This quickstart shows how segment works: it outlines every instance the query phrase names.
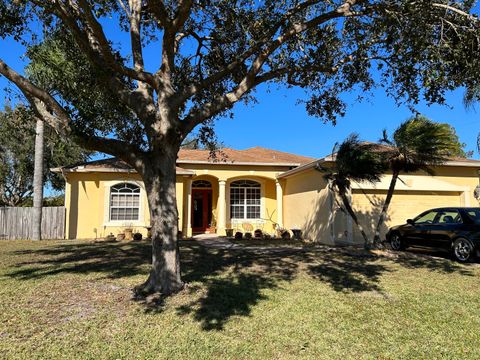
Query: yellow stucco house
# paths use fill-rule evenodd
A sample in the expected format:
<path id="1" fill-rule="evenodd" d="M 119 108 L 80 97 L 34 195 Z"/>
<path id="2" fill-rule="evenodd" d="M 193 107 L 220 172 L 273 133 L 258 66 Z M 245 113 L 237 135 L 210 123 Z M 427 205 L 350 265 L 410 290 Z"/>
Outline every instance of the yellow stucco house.
<path id="1" fill-rule="evenodd" d="M 287 229 L 300 228 L 305 239 L 330 244 L 363 242 L 350 218 L 340 210 L 334 196 L 328 189 L 322 173 L 315 169 L 318 163 L 328 166 L 332 161 L 331 156 L 317 160 L 306 157 L 258 147 L 244 150 L 224 149 L 215 160 L 211 160 L 209 150 L 181 150 L 177 162 L 177 203 L 179 214 L 179 228 L 186 237 L 196 233 L 214 232 L 224 236 L 227 228 L 246 232 L 259 229 L 266 233 L 274 233 L 276 225 Z M 106 159 L 51 170 L 63 173 L 66 182 L 65 201 L 67 215 L 66 222 L 66 239 L 103 238 L 110 234 L 116 235 L 128 227 L 145 235 L 150 224 L 149 213 L 145 190 L 140 177 L 130 166 L 116 159 Z M 443 206 L 479 206 L 473 192 L 479 183 L 480 160 L 455 159 L 435 169 L 436 175 L 432 176 L 422 173 L 403 175 L 398 183 L 385 227 L 401 223 L 426 209 Z M 352 198 L 353 204 L 366 230 L 372 231 L 389 184 L 389 176 L 387 173 L 377 185 L 353 183 Z"/>

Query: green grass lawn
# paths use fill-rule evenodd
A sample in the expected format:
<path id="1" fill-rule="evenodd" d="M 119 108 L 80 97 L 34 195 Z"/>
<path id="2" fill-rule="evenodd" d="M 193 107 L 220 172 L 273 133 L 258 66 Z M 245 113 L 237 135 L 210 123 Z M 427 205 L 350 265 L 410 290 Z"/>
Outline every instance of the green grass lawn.
<path id="1" fill-rule="evenodd" d="M 272 253 L 235 250 L 207 250 L 190 241 L 182 244 L 183 277 L 189 286 L 178 295 L 155 305 L 133 300 L 130 289 L 144 280 L 147 273 L 150 248 L 148 243 L 96 243 L 77 241 L 0 241 L 0 358 L 34 359 L 70 358 L 99 359 L 232 359 L 275 358 L 348 359 L 467 358 L 480 359 L 480 268 L 478 264 L 460 265 L 449 260 L 406 254 L 398 257 L 372 256 L 346 250 L 313 249 Z"/>

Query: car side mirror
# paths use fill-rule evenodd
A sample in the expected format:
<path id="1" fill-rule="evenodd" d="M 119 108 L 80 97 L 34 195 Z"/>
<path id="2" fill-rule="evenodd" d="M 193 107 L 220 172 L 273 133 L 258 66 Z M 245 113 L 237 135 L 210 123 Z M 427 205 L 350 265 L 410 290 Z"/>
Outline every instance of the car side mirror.
<path id="1" fill-rule="evenodd" d="M 412 219 L 408 219 L 406 220 L 407 224 L 414 225 L 414 221 Z"/>

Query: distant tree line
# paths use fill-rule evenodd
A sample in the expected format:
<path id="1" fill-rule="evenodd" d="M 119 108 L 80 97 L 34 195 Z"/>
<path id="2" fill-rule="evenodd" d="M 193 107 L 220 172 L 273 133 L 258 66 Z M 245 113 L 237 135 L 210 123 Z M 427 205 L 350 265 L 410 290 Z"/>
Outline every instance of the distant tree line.
<path id="1" fill-rule="evenodd" d="M 35 121 L 31 120 L 33 113 L 26 107 L 20 105 L 14 108 L 7 106 L 4 111 L 0 113 L 0 166 L 0 206 L 27 206 L 32 203 L 35 138 Z M 45 184 L 49 186 L 54 190 L 61 191 L 64 187 L 64 180 L 61 174 L 51 173 L 50 168 L 84 161 L 88 159 L 91 153 L 84 150 L 70 141 L 61 138 L 50 128 L 45 128 L 44 174 Z M 45 203 L 59 203 L 58 199 L 48 198 Z"/>

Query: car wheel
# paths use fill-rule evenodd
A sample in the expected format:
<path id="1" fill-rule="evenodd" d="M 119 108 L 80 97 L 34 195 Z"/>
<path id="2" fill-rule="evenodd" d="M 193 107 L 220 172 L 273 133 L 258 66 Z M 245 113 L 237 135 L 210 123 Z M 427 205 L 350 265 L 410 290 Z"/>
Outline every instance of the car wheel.
<path id="1" fill-rule="evenodd" d="M 463 263 L 468 262 L 473 258 L 474 254 L 474 248 L 471 242 L 467 239 L 463 238 L 460 238 L 455 240 L 453 244 L 453 254 L 456 260 Z"/>
<path id="2" fill-rule="evenodd" d="M 390 243 L 392 250 L 397 251 L 404 250 L 405 248 L 405 246 L 403 241 L 399 234 L 395 233 L 390 236 Z"/>

